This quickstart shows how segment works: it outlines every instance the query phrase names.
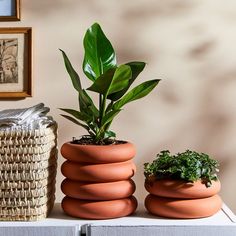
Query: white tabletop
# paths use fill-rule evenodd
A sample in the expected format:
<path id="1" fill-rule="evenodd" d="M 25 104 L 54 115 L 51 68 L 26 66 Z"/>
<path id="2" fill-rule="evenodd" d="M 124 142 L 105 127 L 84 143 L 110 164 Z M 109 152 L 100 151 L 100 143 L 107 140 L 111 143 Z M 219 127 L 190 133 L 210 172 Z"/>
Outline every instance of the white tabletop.
<path id="1" fill-rule="evenodd" d="M 158 235 L 166 236 L 173 235 L 177 236 L 179 235 L 184 236 L 186 231 L 187 236 L 195 235 L 208 236 L 212 235 L 217 236 L 236 236 L 236 217 L 226 205 L 223 206 L 222 210 L 213 216 L 207 218 L 186 220 L 166 219 L 148 214 L 142 206 L 140 206 L 136 213 L 131 216 L 116 219 L 106 220 L 86 220 L 73 218 L 64 214 L 59 204 L 55 204 L 53 211 L 47 219 L 35 222 L 0 222 L 0 236 L 74 236 L 78 236 L 82 233 L 85 235 L 108 236 L 112 235 L 117 236 L 133 235 L 137 236 L 142 235 L 147 236 Z"/>

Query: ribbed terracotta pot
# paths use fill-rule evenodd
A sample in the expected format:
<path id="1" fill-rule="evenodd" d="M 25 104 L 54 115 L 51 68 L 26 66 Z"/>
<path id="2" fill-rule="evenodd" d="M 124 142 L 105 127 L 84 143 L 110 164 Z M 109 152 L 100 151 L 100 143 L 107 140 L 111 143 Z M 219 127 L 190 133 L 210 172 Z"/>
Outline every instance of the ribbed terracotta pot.
<path id="1" fill-rule="evenodd" d="M 220 210 L 222 205 L 222 201 L 219 195 L 214 195 L 210 197 L 205 198 L 193 199 L 184 199 L 172 198 L 160 197 L 150 194 L 145 198 L 145 206 L 149 212 L 155 215 L 171 218 L 180 218 L 185 219 L 202 218 L 212 216 Z"/>
<path id="2" fill-rule="evenodd" d="M 131 214 L 136 210 L 137 206 L 137 201 L 135 197 L 131 196 L 132 197 L 113 200 L 105 201 L 91 201 L 74 199 L 74 198 L 65 197 L 62 202 L 62 207 L 65 212 L 69 215 L 75 217 L 83 218 L 88 219 L 110 219 L 114 218 L 123 217 Z"/>
<path id="3" fill-rule="evenodd" d="M 112 163 L 103 164 L 105 163 L 99 164 L 88 164 L 90 163 L 82 164 L 77 162 L 67 161 L 62 164 L 61 169 L 63 175 L 68 178 L 72 180 L 82 181 L 93 182 L 111 182 L 125 180 L 129 179 L 133 176 L 136 171 L 136 168 L 133 162 L 134 161 L 128 160 L 130 161 L 128 161 Z"/>
<path id="4" fill-rule="evenodd" d="M 147 210 L 151 213 L 155 215 L 162 216 L 170 218 L 181 218 L 185 219 L 198 218 L 208 217 L 214 214 L 220 210 L 222 205 L 222 201 L 218 194 L 221 186 L 219 181 L 212 181 L 212 185 L 207 188 L 200 180 L 192 183 L 179 180 L 163 179 L 165 180 L 145 180 L 145 186 L 146 190 L 150 193 L 145 200 L 145 206 Z"/>
<path id="5" fill-rule="evenodd" d="M 126 198 L 132 195 L 135 191 L 135 184 L 132 179 L 113 182 L 92 183 L 88 182 L 81 182 L 68 179 L 66 179 L 62 182 L 61 186 L 62 192 L 66 195 L 72 198 L 84 200 L 113 200 L 117 199 Z"/>
<path id="6" fill-rule="evenodd" d="M 212 181 L 212 185 L 209 187 L 207 187 L 199 180 L 193 183 L 179 180 L 163 179 L 164 180 L 147 181 L 146 179 L 145 183 L 145 187 L 148 192 L 154 195 L 162 197 L 177 198 L 189 199 L 196 198 L 204 198 L 212 196 L 218 193 L 219 193 L 221 186 L 220 181 Z"/>
<path id="7" fill-rule="evenodd" d="M 61 151 L 62 155 L 67 159 L 62 165 L 61 169 L 62 173 L 66 178 L 62 183 L 61 187 L 62 191 L 66 196 L 62 202 L 62 207 L 66 214 L 76 217 L 91 219 L 105 219 L 122 217 L 133 213 L 137 207 L 137 201 L 132 195 L 135 190 L 135 185 L 131 178 L 137 170 L 132 160 L 135 155 L 135 149 L 133 144 L 128 142 L 120 144 L 98 146 L 100 145 L 82 145 L 70 143 L 63 144 Z"/>

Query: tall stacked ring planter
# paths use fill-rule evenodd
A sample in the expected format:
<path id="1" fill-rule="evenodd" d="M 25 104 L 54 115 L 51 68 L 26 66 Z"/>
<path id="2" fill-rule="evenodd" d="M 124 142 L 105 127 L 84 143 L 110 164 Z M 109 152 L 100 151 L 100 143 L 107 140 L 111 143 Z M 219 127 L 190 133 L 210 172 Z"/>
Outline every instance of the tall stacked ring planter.
<path id="1" fill-rule="evenodd" d="M 155 215 L 171 218 L 181 218 L 185 219 L 198 218 L 208 217 L 215 214 L 220 210 L 222 205 L 222 201 L 218 193 L 220 190 L 220 181 L 212 181 L 212 185 L 207 188 L 200 180 L 193 183 L 189 182 L 185 182 L 180 180 L 162 179 L 164 180 L 156 180 L 152 181 L 146 180 L 145 185 L 146 190 L 150 193 L 145 200 L 145 206 L 147 210 L 151 213 Z"/>
<path id="2" fill-rule="evenodd" d="M 63 193 L 66 195 L 62 202 L 62 207 L 65 213 L 74 217 L 90 219 L 105 219 L 123 217 L 131 214 L 137 209 L 137 202 L 133 194 L 135 190 L 135 184 L 131 179 L 136 170 L 135 165 L 132 160 L 135 155 L 135 149 L 132 143 L 127 143 L 108 145 L 86 145 L 74 144 L 69 142 L 64 144 L 61 149 L 61 153 L 66 160 L 62 165 L 61 169 L 62 173 L 66 178 L 62 183 L 61 188 Z"/>

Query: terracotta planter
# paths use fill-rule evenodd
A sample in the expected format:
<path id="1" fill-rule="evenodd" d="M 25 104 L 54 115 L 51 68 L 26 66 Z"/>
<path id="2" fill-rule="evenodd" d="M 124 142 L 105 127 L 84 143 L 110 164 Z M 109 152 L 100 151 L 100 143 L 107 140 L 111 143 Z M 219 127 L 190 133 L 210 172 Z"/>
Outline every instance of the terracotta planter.
<path id="1" fill-rule="evenodd" d="M 136 171 L 136 168 L 133 162 L 130 160 L 131 161 L 113 163 L 103 164 L 81 164 L 77 162 L 67 161 L 62 164 L 61 170 L 63 175 L 68 178 L 72 180 L 82 181 L 93 182 L 110 182 L 124 180 L 129 179 L 133 176 Z"/>
<path id="2" fill-rule="evenodd" d="M 80 200 L 72 198 L 66 197 L 63 199 L 62 203 L 62 207 L 65 212 L 69 215 L 75 217 L 89 219 L 108 219 L 122 217 L 132 214 L 136 209 L 137 207 L 137 200 L 132 196 L 128 198 L 127 198 L 105 201 L 96 201 Z"/>
<path id="3" fill-rule="evenodd" d="M 135 191 L 135 185 L 133 181 L 131 180 L 126 180 L 114 182 L 100 183 L 96 183 L 80 182 L 67 179 L 65 179 L 62 183 L 61 188 L 63 193 L 68 196 L 76 199 L 93 200 L 112 200 L 117 199 L 126 198 L 132 195 Z"/>
<path id="4" fill-rule="evenodd" d="M 128 142 L 122 144 L 112 145 L 105 145 L 101 146 L 95 145 L 83 145 L 73 144 L 69 142 L 66 142 L 61 148 L 61 152 L 62 156 L 66 159 L 74 162 L 85 163 L 93 163 L 93 164 L 97 163 L 101 164 L 102 163 L 109 163 L 122 162 L 130 160 L 135 156 L 136 152 L 133 144 Z"/>
<path id="5" fill-rule="evenodd" d="M 148 192 L 154 195 L 162 197 L 177 198 L 189 199 L 196 198 L 204 198 L 212 196 L 216 194 L 220 191 L 221 186 L 220 181 L 212 181 L 212 185 L 211 186 L 207 188 L 200 180 L 193 183 L 189 182 L 173 180 L 170 179 L 168 180 L 163 179 L 165 180 L 145 181 L 145 187 Z"/>
<path id="6" fill-rule="evenodd" d="M 217 194 L 220 190 L 220 181 L 212 181 L 212 186 L 207 188 L 201 181 L 197 181 L 193 183 L 176 180 L 161 180 L 147 181 L 146 179 L 145 186 L 146 190 L 150 193 L 145 200 L 145 206 L 148 211 L 153 214 L 170 218 L 199 218 L 211 216 L 220 210 L 222 205 L 222 200 Z"/>
<path id="7" fill-rule="evenodd" d="M 218 195 L 214 195 L 210 197 L 206 198 L 194 199 L 180 199 L 160 197 L 149 194 L 146 198 L 145 201 L 145 206 L 149 212 L 153 214 L 170 218 L 181 218 L 185 219 L 198 218 L 208 217 L 215 214 L 216 213 L 220 210 L 222 205 L 222 201 L 220 197 Z"/>
<path id="8" fill-rule="evenodd" d="M 62 146 L 61 151 L 62 155 L 67 159 L 62 165 L 61 169 L 62 173 L 66 178 L 61 185 L 61 189 L 66 196 L 62 202 L 62 206 L 65 212 L 71 216 L 90 219 L 105 219 L 125 216 L 131 214 L 136 210 L 137 202 L 132 195 L 135 190 L 135 185 L 131 178 L 137 170 L 132 160 L 135 154 L 135 147 L 130 143 L 126 143 L 114 145 L 106 145 L 102 146 L 94 145 L 83 145 L 66 143 Z"/>

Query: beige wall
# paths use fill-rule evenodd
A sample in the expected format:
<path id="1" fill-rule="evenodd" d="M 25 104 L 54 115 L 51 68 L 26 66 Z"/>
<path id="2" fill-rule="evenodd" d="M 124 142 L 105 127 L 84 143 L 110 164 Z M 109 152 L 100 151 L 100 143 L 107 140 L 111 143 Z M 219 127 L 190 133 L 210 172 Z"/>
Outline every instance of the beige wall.
<path id="1" fill-rule="evenodd" d="M 136 162 L 138 169 L 135 179 L 137 184 L 136 194 L 141 202 L 146 194 L 143 185 L 143 163 L 152 160 L 156 153 L 163 149 L 169 149 L 173 152 L 180 152 L 188 148 L 202 152 L 206 152 L 220 161 L 221 165 L 222 196 L 225 202 L 236 211 L 236 175 L 235 171 L 236 165 L 236 105 L 235 101 L 236 97 L 236 1 L 194 0 L 137 0 L 133 1 L 121 0 L 29 0 L 22 0 L 22 20 L 18 22 L 1 22 L 0 26 L 32 26 L 34 35 L 34 71 L 33 75 L 34 83 L 34 96 L 25 100 L 13 101 L 0 101 L 1 109 L 31 106 L 42 101 L 51 108 L 51 114 L 59 122 L 59 146 L 73 136 L 79 137 L 84 131 L 60 117 L 59 107 L 77 108 L 77 97 L 66 74 L 58 48 L 64 49 L 69 55 L 82 78 L 81 64 L 83 56 L 82 40 L 85 30 L 95 21 L 99 22 L 117 50 L 119 64 L 131 60 L 145 60 L 148 65 L 140 80 L 147 79 L 162 78 L 160 85 L 148 98 L 128 105 L 114 123 L 113 128 L 120 139 L 127 139 L 136 144 L 137 150 Z M 63 198 L 59 188 L 62 177 L 58 169 L 57 188 L 57 201 Z M 89 81 L 83 79 L 84 86 L 89 86 Z M 59 166 L 63 160 L 59 155 Z"/>

